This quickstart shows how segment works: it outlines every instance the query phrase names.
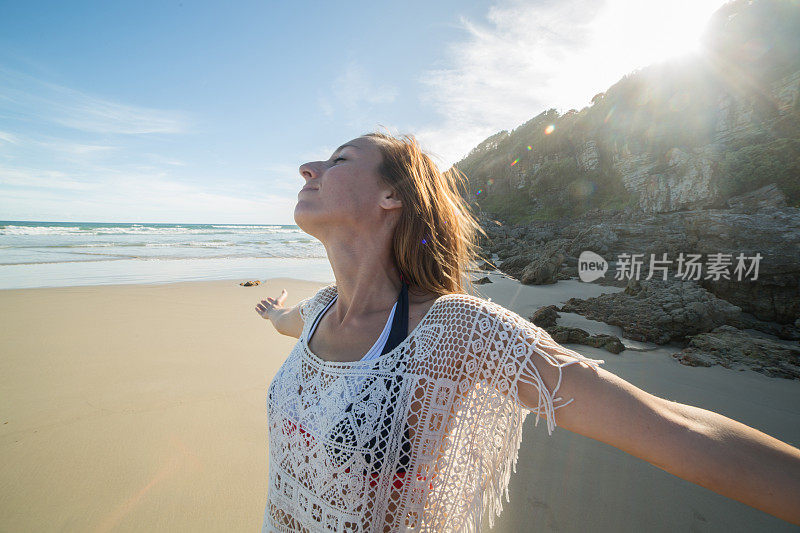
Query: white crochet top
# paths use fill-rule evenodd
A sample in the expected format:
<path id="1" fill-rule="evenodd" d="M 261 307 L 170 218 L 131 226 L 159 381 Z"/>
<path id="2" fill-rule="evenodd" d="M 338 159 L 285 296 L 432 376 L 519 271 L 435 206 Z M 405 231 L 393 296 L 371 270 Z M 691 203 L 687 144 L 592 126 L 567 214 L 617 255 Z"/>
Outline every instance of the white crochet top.
<path id="1" fill-rule="evenodd" d="M 563 366 L 580 362 L 595 367 L 604 360 L 590 359 L 557 344 L 543 329 L 494 302 L 457 292 L 440 296 L 419 323 L 395 349 L 373 359 L 348 362 L 326 362 L 309 350 L 307 336 L 315 319 L 337 294 L 333 283 L 299 304 L 304 323 L 302 335 L 268 387 L 267 406 L 269 429 L 269 483 L 262 532 L 477 532 L 487 512 L 490 526 L 502 510 L 502 497 L 516 464 L 524 420 L 530 412 L 546 415 L 548 434 L 555 429 L 554 410 L 570 403 L 557 396 Z M 559 379 L 552 391 L 546 388 L 536 367 L 546 363 L 559 369 Z M 537 388 L 539 405 L 524 405 L 516 394 L 519 381 Z"/>

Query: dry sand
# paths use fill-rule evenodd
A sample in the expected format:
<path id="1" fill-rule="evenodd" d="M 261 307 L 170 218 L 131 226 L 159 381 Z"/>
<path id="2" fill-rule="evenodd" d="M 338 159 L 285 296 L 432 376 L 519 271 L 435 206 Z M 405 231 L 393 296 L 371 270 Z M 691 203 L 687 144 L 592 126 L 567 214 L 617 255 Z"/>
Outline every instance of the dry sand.
<path id="1" fill-rule="evenodd" d="M 144 285 L 117 285 L 0 291 L 0 469 L 0 531 L 259 531 L 262 520 L 267 487 L 266 387 L 297 339 L 282 336 L 253 310 L 259 300 L 288 289 L 288 305 L 314 293 L 323 284 L 276 277 L 256 287 L 241 287 L 238 280 Z M 536 427 L 529 416 L 516 473 L 511 479 L 510 501 L 492 531 L 797 531 L 790 524 L 680 479 L 609 446 L 559 428 L 548 438 L 544 419 Z M 796 446 L 800 445 L 800 382 L 769 378 L 753 372 L 683 367 L 668 356 L 674 349 L 627 350 L 618 356 L 586 346 L 566 345 L 588 356 L 606 359 L 606 368 L 653 394 L 719 412 Z M 539 306 L 616 289 L 571 282 L 533 288 L 492 274 L 494 283 L 476 287 L 477 293 L 526 316 Z M 566 314 L 561 322 L 612 332 L 616 329 Z"/>

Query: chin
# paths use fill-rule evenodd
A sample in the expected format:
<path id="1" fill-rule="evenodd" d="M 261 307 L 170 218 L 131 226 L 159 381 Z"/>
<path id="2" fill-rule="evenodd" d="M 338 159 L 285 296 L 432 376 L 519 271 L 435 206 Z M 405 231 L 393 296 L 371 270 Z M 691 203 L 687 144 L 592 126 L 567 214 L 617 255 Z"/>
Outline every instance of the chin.
<path id="1" fill-rule="evenodd" d="M 294 216 L 293 215 L 294 221 L 294 223 L 304 231 L 305 231 L 303 220 L 302 216 L 298 217 L 297 209 L 295 209 Z"/>
<path id="2" fill-rule="evenodd" d="M 308 215 L 310 214 L 299 208 L 299 202 L 294 211 L 294 221 L 297 226 L 304 232 L 308 234 L 313 236 L 313 229 L 314 223 Z"/>

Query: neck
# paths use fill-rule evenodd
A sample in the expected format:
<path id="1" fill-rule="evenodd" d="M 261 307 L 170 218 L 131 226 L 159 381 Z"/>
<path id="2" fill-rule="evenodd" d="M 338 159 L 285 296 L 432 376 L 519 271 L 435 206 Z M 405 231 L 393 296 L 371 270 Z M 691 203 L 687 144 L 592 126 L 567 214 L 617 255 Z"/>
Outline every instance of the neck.
<path id="1" fill-rule="evenodd" d="M 337 324 L 357 326 L 359 322 L 377 313 L 386 314 L 396 302 L 402 286 L 399 272 L 392 259 L 391 249 L 378 243 L 392 243 L 384 235 L 371 235 L 350 236 L 346 239 L 335 240 L 327 239 L 325 243 L 326 252 L 334 273 L 337 289 L 337 301 L 332 311 Z"/>

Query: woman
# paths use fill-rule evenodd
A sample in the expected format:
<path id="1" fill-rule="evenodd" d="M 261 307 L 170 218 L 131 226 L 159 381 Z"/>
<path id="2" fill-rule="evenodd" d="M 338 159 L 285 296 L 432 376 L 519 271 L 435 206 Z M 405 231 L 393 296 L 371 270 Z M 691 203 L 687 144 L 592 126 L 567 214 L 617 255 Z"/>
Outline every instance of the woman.
<path id="1" fill-rule="evenodd" d="M 309 162 L 299 167 L 306 184 L 299 193 L 294 216 L 299 228 L 323 242 L 337 281 L 291 308 L 285 308 L 286 291 L 255 306 L 280 332 L 300 339 L 268 388 L 270 486 L 262 531 L 477 531 L 485 514 L 498 515 L 521 440 L 522 425 L 529 411 L 546 419 L 549 433 L 555 428 L 555 409 L 561 427 L 614 446 L 682 478 L 796 524 L 800 521 L 800 450 L 717 413 L 655 397 L 598 366 L 604 361 L 589 359 L 554 342 L 544 330 L 497 304 L 465 293 L 462 285 L 468 265 L 477 255 L 476 232 L 481 231 L 457 190 L 464 177 L 456 172 L 441 173 L 413 139 L 370 132 L 339 147 L 328 161 Z"/>

